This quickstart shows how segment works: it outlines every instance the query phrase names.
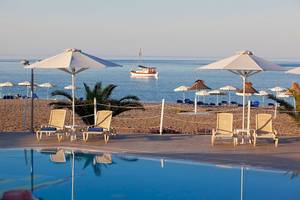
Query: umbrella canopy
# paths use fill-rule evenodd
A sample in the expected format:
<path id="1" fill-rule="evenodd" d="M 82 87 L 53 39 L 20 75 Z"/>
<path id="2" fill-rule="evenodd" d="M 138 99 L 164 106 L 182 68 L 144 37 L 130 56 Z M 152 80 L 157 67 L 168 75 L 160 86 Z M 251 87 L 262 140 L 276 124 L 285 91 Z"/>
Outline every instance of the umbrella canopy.
<path id="1" fill-rule="evenodd" d="M 67 85 L 69 86 L 65 86 L 64 89 L 67 90 L 72 90 L 72 88 L 74 88 L 74 90 L 80 89 L 80 87 L 76 86 L 74 87 L 71 85 Z"/>
<path id="2" fill-rule="evenodd" d="M 276 86 L 276 87 L 269 89 L 273 92 L 283 92 L 287 90 L 287 89 L 282 87 Z"/>
<path id="3" fill-rule="evenodd" d="M 210 89 L 207 85 L 206 86 L 203 80 L 196 80 L 191 87 L 190 86 L 188 90 L 198 91 L 201 90 L 205 90 Z"/>
<path id="4" fill-rule="evenodd" d="M 245 94 L 249 95 L 247 96 L 252 95 L 258 93 L 260 93 L 255 89 L 254 89 L 251 82 L 246 82 L 245 85 Z M 243 89 L 241 89 L 237 91 L 237 94 L 239 94 L 243 95 Z"/>
<path id="5" fill-rule="evenodd" d="M 200 96 L 209 96 L 210 95 L 208 91 L 204 90 L 203 90 L 196 92 L 195 95 Z"/>
<path id="6" fill-rule="evenodd" d="M 189 87 L 187 86 L 180 86 L 176 88 L 175 87 L 174 92 L 179 92 L 188 91 Z"/>
<path id="7" fill-rule="evenodd" d="M 220 90 L 223 91 L 235 91 L 238 89 L 230 85 L 226 85 L 228 86 L 221 87 Z"/>
<path id="8" fill-rule="evenodd" d="M 43 88 L 47 88 L 47 101 L 49 98 L 49 88 L 51 88 L 55 87 L 55 85 L 49 82 L 44 83 L 38 85 L 38 86 Z"/>
<path id="9" fill-rule="evenodd" d="M 87 69 L 92 68 L 116 67 L 120 67 L 120 65 L 111 62 L 85 53 L 78 49 L 70 48 L 72 49 L 68 49 L 61 53 L 52 57 L 45 59 L 29 65 L 25 68 L 44 69 L 59 69 L 67 72 L 71 74 L 72 73 L 76 73 L 76 74 Z"/>
<path id="10" fill-rule="evenodd" d="M 250 51 L 242 51 L 240 52 L 239 52 L 235 55 L 207 65 L 199 67 L 198 69 L 203 70 L 226 70 L 238 75 L 240 75 L 243 81 L 243 112 L 242 127 L 244 130 L 245 124 L 245 84 L 247 77 L 248 77 L 256 73 L 263 71 L 285 71 L 285 69 L 275 64 L 265 60 L 262 58 L 256 56 Z"/>
<path id="11" fill-rule="evenodd" d="M 217 96 L 216 103 L 216 105 L 219 105 L 219 96 L 224 95 L 226 95 L 226 93 L 225 93 L 220 90 L 213 90 L 209 92 L 207 92 L 211 95 Z"/>
<path id="12" fill-rule="evenodd" d="M 210 95 L 226 95 L 226 93 L 225 93 L 220 90 L 212 90 L 208 92 Z"/>
<path id="13" fill-rule="evenodd" d="M 31 84 L 29 81 L 26 81 L 18 83 L 18 86 L 24 86 L 28 87 L 32 85 Z"/>
<path id="14" fill-rule="evenodd" d="M 255 95 L 260 96 L 268 96 L 269 94 L 269 93 L 263 90 L 262 90 L 257 93 L 255 93 Z"/>
<path id="15" fill-rule="evenodd" d="M 13 87 L 14 85 L 14 83 L 10 82 L 3 82 L 5 83 L 0 83 L 0 87 Z"/>
<path id="16" fill-rule="evenodd" d="M 97 68 L 99 69 L 107 67 L 120 67 L 120 65 L 111 62 L 94 56 L 83 52 L 82 50 L 71 48 L 73 49 L 68 49 L 61 53 L 52 57 L 45 59 L 29 65 L 26 65 L 25 68 L 34 69 L 58 69 L 71 74 L 72 80 L 72 116 L 73 118 L 72 123 L 72 127 L 75 127 L 75 75 L 81 72 L 90 68 Z"/>
<path id="17" fill-rule="evenodd" d="M 276 96 L 279 98 L 287 98 L 293 96 L 291 95 L 287 95 L 290 93 L 283 92 L 279 92 Z"/>
<path id="18" fill-rule="evenodd" d="M 39 87 L 46 88 L 50 88 L 55 87 L 55 85 L 51 83 L 47 82 L 46 83 L 38 84 Z"/>
<path id="19" fill-rule="evenodd" d="M 239 52 L 235 55 L 207 65 L 198 68 L 198 69 L 213 70 L 227 70 L 240 75 L 247 76 L 247 77 L 258 72 L 263 71 L 283 71 L 287 70 L 283 68 L 278 65 L 268 61 L 256 56 L 250 51 L 243 51 Z"/>
<path id="20" fill-rule="evenodd" d="M 293 68 L 287 71 L 286 73 L 296 74 L 300 74 L 300 67 L 296 67 L 294 68 Z"/>

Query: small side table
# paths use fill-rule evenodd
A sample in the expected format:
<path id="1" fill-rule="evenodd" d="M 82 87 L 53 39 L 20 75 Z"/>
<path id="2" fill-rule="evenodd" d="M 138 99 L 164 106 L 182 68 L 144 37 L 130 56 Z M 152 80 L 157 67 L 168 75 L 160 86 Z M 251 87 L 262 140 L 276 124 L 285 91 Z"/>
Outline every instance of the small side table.
<path id="1" fill-rule="evenodd" d="M 237 136 L 241 135 L 242 136 L 242 140 L 240 144 L 245 144 L 245 137 L 247 137 L 249 141 L 250 145 L 251 143 L 251 132 L 252 132 L 256 131 L 253 129 L 235 129 L 235 132 Z"/>

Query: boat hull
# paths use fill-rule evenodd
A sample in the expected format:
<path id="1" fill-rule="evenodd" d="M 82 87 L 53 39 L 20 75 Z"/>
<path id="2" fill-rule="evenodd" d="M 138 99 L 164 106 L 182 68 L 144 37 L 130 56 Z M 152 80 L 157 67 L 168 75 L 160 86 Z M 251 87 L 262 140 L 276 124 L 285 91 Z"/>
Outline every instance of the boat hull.
<path id="1" fill-rule="evenodd" d="M 155 73 L 142 73 L 130 72 L 131 77 L 136 78 L 146 78 L 150 77 L 154 78 L 158 78 L 158 73 L 157 72 Z"/>

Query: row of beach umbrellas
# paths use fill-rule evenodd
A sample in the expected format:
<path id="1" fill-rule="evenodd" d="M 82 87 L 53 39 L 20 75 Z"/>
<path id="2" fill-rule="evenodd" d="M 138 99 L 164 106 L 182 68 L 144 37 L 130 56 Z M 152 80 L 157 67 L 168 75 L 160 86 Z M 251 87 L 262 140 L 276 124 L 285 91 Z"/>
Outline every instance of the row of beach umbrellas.
<path id="1" fill-rule="evenodd" d="M 236 92 L 235 94 L 239 96 L 243 96 L 243 92 L 242 89 L 240 90 L 233 86 L 229 85 L 222 87 L 218 89 L 211 90 L 210 91 L 208 86 L 206 86 L 202 80 L 197 80 L 194 84 L 201 81 L 203 85 L 203 87 L 197 91 L 195 93 L 196 96 L 204 96 L 202 97 L 209 96 L 217 96 L 217 105 L 218 103 L 218 96 L 227 95 L 228 93 L 228 101 L 230 105 L 231 99 L 231 92 Z M 245 96 L 250 96 L 254 95 L 261 96 L 263 97 L 263 103 L 264 101 L 264 97 L 269 95 L 269 94 L 271 94 L 264 90 L 258 91 L 252 87 L 252 83 L 248 82 L 247 82 L 245 86 Z M 270 91 L 275 92 L 277 97 L 282 98 L 286 98 L 290 96 L 291 95 L 284 93 L 288 90 L 287 89 L 282 87 L 277 86 L 269 89 Z M 185 100 L 185 92 L 190 91 L 195 91 L 194 89 L 190 89 L 193 87 L 185 86 L 180 86 L 174 89 L 175 92 L 182 92 L 183 94 L 183 103 Z"/>
<path id="2" fill-rule="evenodd" d="M 46 59 L 37 62 L 29 65 L 28 61 L 24 61 L 23 63 L 27 69 L 58 69 L 67 73 L 71 75 L 72 79 L 72 108 L 73 120 L 72 124 L 74 128 L 75 122 L 75 77 L 77 74 L 90 68 L 118 67 L 120 67 L 120 65 L 104 60 L 76 49 L 68 49 L 61 53 Z M 267 71 L 286 71 L 286 69 L 278 65 L 268 61 L 255 55 L 250 51 L 241 51 L 234 55 L 229 57 L 198 68 L 198 70 L 225 70 L 233 73 L 241 77 L 243 84 L 242 94 L 243 98 L 243 112 L 242 127 L 244 130 L 245 124 L 245 99 L 246 95 L 245 90 L 247 79 L 249 77 L 260 72 Z M 300 68 L 296 68 L 289 71 L 291 73 L 300 74 Z M 194 86 L 188 89 L 199 89 L 197 84 L 201 84 L 201 81 Z"/>
<path id="3" fill-rule="evenodd" d="M 0 83 L 0 88 L 9 87 L 19 86 L 22 87 L 26 87 L 27 91 L 27 96 L 29 96 L 29 89 L 31 85 L 32 84 L 28 81 L 23 81 L 25 82 L 20 82 L 16 84 L 12 82 L 6 82 Z M 48 100 L 49 89 L 52 88 L 56 87 L 56 85 L 52 83 L 48 82 L 44 82 L 46 83 L 38 84 L 34 84 L 34 87 L 46 88 L 47 90 L 47 98 Z M 63 88 L 66 90 L 72 90 L 72 85 L 68 85 Z M 81 89 L 79 87 L 75 86 L 75 90 L 77 89 Z"/>

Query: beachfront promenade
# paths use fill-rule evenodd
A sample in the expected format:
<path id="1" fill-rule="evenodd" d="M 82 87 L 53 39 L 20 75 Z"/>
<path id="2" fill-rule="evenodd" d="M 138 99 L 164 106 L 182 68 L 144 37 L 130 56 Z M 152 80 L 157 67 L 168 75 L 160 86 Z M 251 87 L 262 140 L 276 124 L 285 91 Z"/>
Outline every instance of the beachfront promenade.
<path id="1" fill-rule="evenodd" d="M 179 135 L 169 134 L 165 135 L 135 134 L 128 134 L 118 135 L 111 139 L 108 144 L 104 144 L 104 140 L 97 138 L 85 142 L 80 139 L 72 142 L 67 138 L 60 143 L 57 142 L 57 138 L 53 136 L 39 142 L 37 142 L 34 134 L 26 132 L 21 133 L 13 132 L 8 133 L 2 132 L 0 135 L 0 148 L 71 148 L 80 150 L 104 152 L 120 153 L 137 154 L 143 156 L 151 156 L 168 159 L 181 159 L 189 161 L 206 162 L 220 164 L 249 165 L 258 167 L 282 169 L 288 171 L 300 171 L 300 136 L 287 136 L 281 137 L 279 147 L 275 148 L 272 142 L 264 142 L 254 147 L 249 144 L 240 145 L 233 147 L 232 143 L 223 142 L 213 147 L 210 146 L 210 136 L 200 135 Z"/>

